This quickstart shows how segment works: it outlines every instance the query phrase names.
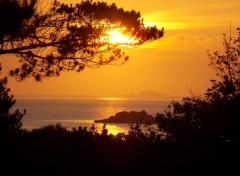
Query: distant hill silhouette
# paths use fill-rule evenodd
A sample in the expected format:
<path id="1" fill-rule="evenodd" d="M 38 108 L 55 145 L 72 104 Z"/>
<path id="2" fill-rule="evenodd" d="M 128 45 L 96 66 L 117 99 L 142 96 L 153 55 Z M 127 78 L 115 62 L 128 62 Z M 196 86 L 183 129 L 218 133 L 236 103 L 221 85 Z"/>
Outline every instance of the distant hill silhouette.
<path id="1" fill-rule="evenodd" d="M 152 124 L 156 123 L 156 122 L 152 115 L 148 115 L 146 111 L 143 111 L 145 110 L 139 112 L 133 111 L 129 111 L 131 112 L 124 111 L 116 113 L 115 116 L 110 116 L 109 118 L 100 120 L 96 120 L 93 122 L 98 123 L 124 123 L 131 124 L 135 123 L 148 124 Z"/>
<path id="2" fill-rule="evenodd" d="M 148 91 L 144 91 L 139 93 L 132 93 L 125 96 L 128 98 L 142 98 L 157 99 L 174 99 L 179 97 L 175 96 L 172 96 L 161 93 L 157 91 L 151 90 L 146 90 Z"/>

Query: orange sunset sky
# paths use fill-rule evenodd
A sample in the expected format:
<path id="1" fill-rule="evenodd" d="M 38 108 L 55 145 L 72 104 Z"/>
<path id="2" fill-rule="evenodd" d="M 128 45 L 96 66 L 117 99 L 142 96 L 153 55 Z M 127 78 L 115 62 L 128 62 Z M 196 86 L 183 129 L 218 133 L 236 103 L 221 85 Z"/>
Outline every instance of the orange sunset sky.
<path id="1" fill-rule="evenodd" d="M 210 84 L 210 79 L 214 77 L 214 72 L 208 65 L 209 61 L 207 51 L 218 51 L 222 49 L 223 33 L 229 34 L 231 21 L 232 36 L 236 34 L 236 28 L 240 26 L 240 0 L 203 0 L 199 1 L 191 0 L 184 0 L 180 1 L 176 0 L 112 0 L 105 2 L 114 3 L 126 10 L 133 10 L 140 11 L 143 18 L 147 25 L 155 25 L 160 28 L 164 27 L 165 31 L 164 37 L 159 40 L 134 49 L 129 49 L 125 52 L 130 56 L 130 60 L 123 65 L 119 66 L 104 66 L 97 69 L 86 68 L 83 72 L 78 73 L 72 72 L 67 72 L 63 73 L 58 77 L 44 79 L 42 82 L 37 82 L 30 78 L 20 82 L 16 82 L 14 78 L 9 78 L 8 87 L 12 88 L 10 92 L 16 96 L 27 95 L 36 95 L 47 96 L 51 95 L 62 96 L 88 95 L 101 96 L 119 96 L 131 93 L 136 93 L 148 90 L 154 90 L 168 95 L 185 96 L 189 95 L 189 90 L 196 95 L 203 93 Z M 4 74 L 17 63 L 13 56 L 1 56 L 0 60 L 3 64 Z M 77 0 L 60 0 L 63 2 L 77 3 Z"/>

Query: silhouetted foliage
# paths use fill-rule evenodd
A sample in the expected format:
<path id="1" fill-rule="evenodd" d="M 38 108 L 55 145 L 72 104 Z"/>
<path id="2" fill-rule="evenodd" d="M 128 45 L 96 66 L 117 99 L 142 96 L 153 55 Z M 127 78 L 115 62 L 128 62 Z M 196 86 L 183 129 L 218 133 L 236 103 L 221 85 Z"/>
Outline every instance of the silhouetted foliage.
<path id="1" fill-rule="evenodd" d="M 54 125 L 49 125 L 42 127 L 38 129 L 34 129 L 33 128 L 32 133 L 39 134 L 40 134 L 46 137 L 47 136 L 51 136 L 55 135 L 62 136 L 68 133 L 67 129 L 64 127 L 59 123 L 58 123 Z"/>
<path id="2" fill-rule="evenodd" d="M 97 134 L 97 126 L 96 128 L 94 124 L 93 123 L 90 129 L 91 133 L 96 134 Z"/>
<path id="3" fill-rule="evenodd" d="M 176 102 L 174 100 L 164 113 L 157 114 L 158 125 L 160 130 L 166 133 L 168 139 L 179 140 L 193 140 L 198 141 L 215 140 L 225 142 L 239 142 L 240 138 L 239 137 L 240 132 L 239 128 L 240 106 L 240 31 L 238 38 L 233 41 L 229 40 L 228 42 L 224 36 L 224 53 L 214 52 L 214 54 L 209 54 L 210 60 L 210 64 L 215 69 L 218 80 L 211 80 L 212 85 L 206 92 L 203 97 L 191 97 L 183 98 L 182 102 Z"/>
<path id="4" fill-rule="evenodd" d="M 7 48 L 9 47 L 5 46 L 4 42 L 6 43 L 9 41 L 15 39 L 13 38 L 17 38 L 19 39 L 25 37 L 26 34 L 24 33 L 25 27 L 27 24 L 26 22 L 33 16 L 35 12 L 35 8 L 37 1 L 38 0 L 0 0 L 0 21 L 1 25 L 0 32 L 0 39 L 1 45 Z"/>
<path id="5" fill-rule="evenodd" d="M 209 52 L 210 64 L 214 69 L 218 78 L 218 80 L 211 80 L 212 84 L 212 87 L 207 90 L 207 96 L 211 101 L 226 100 L 230 100 L 239 98 L 240 94 L 240 28 L 237 29 L 239 37 L 234 40 L 230 39 L 229 40 L 228 42 L 225 36 L 224 39 L 223 43 L 224 47 L 224 53 L 218 52 L 217 51 L 212 54 L 210 53 Z"/>
<path id="6" fill-rule="evenodd" d="M 186 97 L 188 98 L 183 98 L 182 102 L 173 101 L 168 107 L 165 111 L 164 113 L 160 113 L 155 116 L 158 121 L 159 130 L 163 131 L 167 137 L 168 139 L 177 140 L 175 139 L 180 140 L 193 139 L 193 138 L 198 136 L 199 139 L 199 135 L 203 135 L 202 132 L 205 124 L 204 119 L 208 118 L 207 115 L 208 109 L 210 108 L 208 102 L 207 102 L 199 97 L 191 97 L 193 98 Z"/>
<path id="7" fill-rule="evenodd" d="M 22 125 L 22 124 L 21 120 L 25 113 L 25 111 L 24 109 L 24 113 L 20 113 L 19 110 L 14 111 L 16 112 L 10 113 L 10 110 L 15 103 L 15 101 L 13 95 L 9 95 L 10 90 L 11 89 L 6 87 L 7 81 L 7 77 L 0 79 L 0 136 L 3 137 L 4 137 L 16 134 L 20 129 Z M 0 63 L 0 72 L 2 68 Z"/>
<path id="8" fill-rule="evenodd" d="M 140 143 L 138 142 L 145 143 L 153 143 L 160 142 L 161 139 L 165 138 L 163 133 L 159 131 L 156 127 L 150 124 L 131 124 L 130 127 L 128 134 L 124 136 L 124 139 L 128 142 L 133 142 Z"/>
<path id="9" fill-rule="evenodd" d="M 26 131 L 9 143 L 4 143 L 0 145 L 0 175 L 7 175 L 11 174 L 15 175 L 20 173 L 19 170 L 26 175 L 32 175 L 33 172 L 36 175 L 43 175 L 46 173 L 56 175 L 75 175 L 79 174 L 84 175 L 90 174 L 111 175 L 177 175 L 181 174 L 190 175 L 196 172 L 199 174 L 209 173 L 207 174 L 216 174 L 223 173 L 230 174 L 234 173 L 234 169 L 238 169 L 237 160 L 238 156 L 236 152 L 239 149 L 228 145 L 209 145 L 209 143 L 199 143 L 196 145 L 188 144 L 180 145 L 179 139 L 177 143 L 167 140 L 163 140 L 156 142 L 151 142 L 149 136 L 145 135 L 143 130 L 139 130 L 140 125 L 133 125 L 132 130 L 138 131 L 138 133 L 130 133 L 126 135 L 120 133 L 116 136 L 110 135 L 100 134 L 93 130 L 80 127 L 74 130 L 68 130 L 59 124 L 54 125 L 50 125 L 30 131 Z M 105 125 L 102 130 L 106 129 Z"/>
<path id="10" fill-rule="evenodd" d="M 141 140 L 143 136 L 142 127 L 141 129 L 141 124 L 131 124 L 130 127 L 127 138 L 127 140 L 131 139 L 129 140 Z"/>
<path id="11" fill-rule="evenodd" d="M 108 135 L 108 129 L 106 128 L 106 124 L 104 124 L 103 127 L 101 135 L 106 136 Z"/>
<path id="12" fill-rule="evenodd" d="M 126 11 L 122 8 L 118 8 L 115 3 L 110 5 L 104 2 L 94 2 L 90 0 L 85 0 L 77 4 L 66 4 L 55 1 L 49 9 L 43 9 L 38 5 L 37 0 L 31 0 L 30 2 L 26 0 L 14 0 L 8 1 L 2 0 L 0 4 L 0 9 L 8 9 L 8 11 L 3 10 L 0 14 L 0 19 L 4 19 L 5 27 L 0 32 L 0 55 L 7 54 L 14 54 L 20 57 L 21 67 L 11 71 L 10 74 L 20 80 L 32 75 L 36 80 L 40 80 L 44 77 L 58 76 L 62 70 L 73 70 L 80 72 L 86 67 L 96 68 L 102 65 L 115 64 L 121 64 L 127 61 L 129 57 L 120 49 L 123 47 L 132 47 L 161 38 L 163 35 L 163 29 L 160 30 L 155 27 L 145 27 L 143 21 L 139 12 L 133 11 Z M 124 34 L 128 34 L 130 38 L 135 39 L 134 42 L 121 44 L 114 43 L 110 43 L 108 37 L 109 30 L 120 28 Z M 14 15 L 9 13 L 15 10 Z"/>

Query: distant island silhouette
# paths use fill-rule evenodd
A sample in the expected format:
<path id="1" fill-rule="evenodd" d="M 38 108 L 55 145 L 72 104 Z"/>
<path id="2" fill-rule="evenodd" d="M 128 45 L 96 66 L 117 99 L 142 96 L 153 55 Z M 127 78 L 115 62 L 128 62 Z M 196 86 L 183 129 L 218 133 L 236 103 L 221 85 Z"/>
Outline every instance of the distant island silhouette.
<path id="1" fill-rule="evenodd" d="M 145 90 L 147 91 L 143 91 L 138 93 L 131 93 L 123 96 L 123 97 L 130 98 L 148 99 L 177 99 L 181 97 L 173 95 L 169 95 L 153 90 Z"/>
<path id="2" fill-rule="evenodd" d="M 156 98 L 167 99 L 170 97 L 165 94 L 163 94 L 157 91 L 149 90 L 147 90 L 139 93 L 133 93 L 126 95 L 127 97 L 134 98 Z"/>
<path id="3" fill-rule="evenodd" d="M 147 112 L 143 110 L 143 111 L 138 112 L 134 111 L 129 111 L 131 112 L 124 111 L 116 113 L 114 116 L 110 116 L 109 118 L 105 119 L 98 120 L 94 120 L 95 123 L 124 123 L 131 124 L 135 123 L 146 124 L 155 124 L 156 122 L 153 116 L 148 114 L 147 113 Z"/>

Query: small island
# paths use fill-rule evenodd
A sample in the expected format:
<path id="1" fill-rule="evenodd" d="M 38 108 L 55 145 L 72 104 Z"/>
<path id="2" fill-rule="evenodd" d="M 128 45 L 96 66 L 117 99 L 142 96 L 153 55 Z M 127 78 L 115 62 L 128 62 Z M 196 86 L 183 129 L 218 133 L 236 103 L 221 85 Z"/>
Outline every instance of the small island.
<path id="1" fill-rule="evenodd" d="M 109 118 L 105 119 L 98 120 L 94 120 L 95 123 L 124 123 L 131 124 L 135 123 L 144 124 L 156 124 L 156 122 L 153 116 L 148 114 L 147 113 L 147 112 L 143 110 L 143 111 L 138 112 L 134 111 L 129 111 L 131 112 L 124 111 L 116 113 L 114 116 L 110 116 Z"/>

